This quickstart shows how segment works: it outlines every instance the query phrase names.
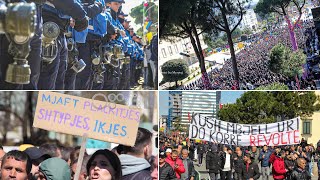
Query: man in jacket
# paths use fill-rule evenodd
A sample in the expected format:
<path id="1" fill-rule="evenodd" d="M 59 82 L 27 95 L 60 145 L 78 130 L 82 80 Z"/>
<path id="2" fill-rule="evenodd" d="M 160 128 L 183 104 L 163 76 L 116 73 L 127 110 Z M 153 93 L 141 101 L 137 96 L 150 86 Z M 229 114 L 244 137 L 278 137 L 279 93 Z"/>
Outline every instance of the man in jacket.
<path id="1" fill-rule="evenodd" d="M 133 147 L 129 146 L 124 146 L 123 151 L 126 153 L 121 154 L 119 157 L 121 163 L 122 169 L 122 176 L 123 174 L 122 180 L 130 180 L 134 178 L 134 179 L 145 180 L 152 180 L 150 169 L 151 166 L 148 160 L 151 158 L 152 152 L 152 138 L 153 134 L 148 130 L 143 128 L 138 128 L 137 138 L 136 139 L 135 144 Z"/>
<path id="2" fill-rule="evenodd" d="M 213 180 L 217 180 L 220 168 L 220 158 L 217 150 L 217 146 L 213 146 L 215 147 L 209 147 L 208 150 L 206 157 L 206 168 L 209 173 L 210 179 Z"/>
<path id="3" fill-rule="evenodd" d="M 198 160 L 198 165 L 199 167 L 202 166 L 203 154 L 204 154 L 206 150 L 205 151 L 205 147 L 202 141 L 198 144 L 197 148 Z"/>
<path id="4" fill-rule="evenodd" d="M 168 156 L 165 161 L 173 168 L 176 174 L 177 179 L 180 179 L 181 178 L 181 174 L 185 172 L 185 168 L 181 159 L 178 158 L 178 152 L 175 150 L 173 150 L 171 154 L 171 156 Z"/>
<path id="5" fill-rule="evenodd" d="M 296 168 L 295 169 L 292 174 L 291 179 L 292 180 L 311 180 L 311 176 L 310 176 L 308 171 L 306 171 L 305 166 L 306 168 L 306 163 L 307 163 L 305 159 L 303 158 L 299 158 L 298 160 L 297 158 L 297 163 L 298 167 Z"/>
<path id="6" fill-rule="evenodd" d="M 185 168 L 185 172 L 181 174 L 181 179 L 184 180 L 194 180 L 195 174 L 195 170 L 194 165 L 192 161 L 189 157 L 189 154 L 187 149 L 182 149 L 182 158 L 183 164 Z"/>
<path id="7" fill-rule="evenodd" d="M 263 150 L 260 152 L 259 159 L 261 162 L 261 166 L 262 180 L 269 180 L 270 169 L 270 165 L 269 160 L 272 153 L 268 148 L 268 146 L 266 145 L 264 145 Z"/>
<path id="8" fill-rule="evenodd" d="M 285 151 L 283 151 L 283 150 L 278 153 L 278 154 L 275 158 L 272 168 L 272 172 L 274 180 L 284 180 L 286 178 L 286 174 L 288 170 L 286 169 L 284 160 L 285 156 Z"/>
<path id="9" fill-rule="evenodd" d="M 159 180 L 175 180 L 176 178 L 175 172 L 174 171 L 172 167 L 167 163 L 166 164 L 165 158 L 166 160 L 166 156 L 165 152 L 160 152 L 159 157 Z"/>
<path id="10" fill-rule="evenodd" d="M 257 163 L 253 162 L 251 158 L 252 155 L 250 153 L 246 153 L 248 154 L 245 154 L 243 159 L 244 161 L 244 165 L 242 167 L 241 173 L 243 180 L 258 180 L 260 176 L 259 168 Z"/>
<path id="11" fill-rule="evenodd" d="M 231 171 L 233 167 L 233 154 L 228 152 L 231 150 L 228 146 L 228 149 L 225 145 L 223 148 L 223 151 L 220 156 L 221 162 L 221 170 L 220 172 L 221 180 L 231 180 L 231 177 L 232 171 Z"/>
<path id="12" fill-rule="evenodd" d="M 234 156 L 234 168 L 235 172 L 234 172 L 233 176 L 235 180 L 241 180 L 241 173 L 240 175 L 242 168 L 242 167 L 244 163 L 243 158 L 243 154 L 241 149 L 239 148 L 241 147 L 236 147 L 236 150 Z"/>

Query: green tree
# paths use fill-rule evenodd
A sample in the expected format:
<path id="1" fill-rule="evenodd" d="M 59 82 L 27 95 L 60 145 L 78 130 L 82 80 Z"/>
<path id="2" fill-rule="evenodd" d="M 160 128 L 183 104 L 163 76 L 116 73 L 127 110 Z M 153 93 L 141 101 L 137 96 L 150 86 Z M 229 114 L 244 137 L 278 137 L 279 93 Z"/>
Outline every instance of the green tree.
<path id="1" fill-rule="evenodd" d="M 306 55 L 300 50 L 292 52 L 289 48 L 281 44 L 279 44 L 272 48 L 270 55 L 269 69 L 273 72 L 278 73 L 280 73 L 290 78 L 301 75 L 303 71 L 302 66 L 305 63 Z"/>
<path id="2" fill-rule="evenodd" d="M 177 82 L 186 78 L 189 76 L 189 69 L 187 63 L 181 59 L 173 59 L 175 60 L 170 60 L 164 63 L 161 68 L 162 73 L 163 77 L 163 81 L 168 82 L 176 82 L 176 86 L 177 88 L 178 84 Z"/>
<path id="3" fill-rule="evenodd" d="M 245 12 L 246 7 L 244 6 L 250 1 L 248 0 L 208 0 L 210 1 L 204 1 L 204 3 L 208 3 L 206 4 L 212 8 L 208 9 L 209 15 L 208 19 L 211 23 L 211 27 L 219 31 L 225 32 L 230 49 L 230 51 L 232 62 L 233 72 L 236 84 L 239 89 L 239 74 L 235 53 L 234 45 L 232 37 L 232 34 L 235 33 L 242 20 L 244 15 L 246 11 Z"/>
<path id="4" fill-rule="evenodd" d="M 278 119 L 284 120 L 293 118 L 299 116 L 305 117 L 310 116 L 316 111 L 320 111 L 319 97 L 316 96 L 315 92 L 309 91 L 305 92 L 283 91 L 250 91 L 245 93 L 238 99 L 237 99 L 236 103 L 224 106 L 218 113 L 218 117 L 222 120 L 232 122 L 251 124 L 269 123 L 274 122 Z"/>
<path id="5" fill-rule="evenodd" d="M 280 83 L 276 82 L 265 86 L 261 86 L 255 89 L 256 90 L 289 90 L 287 85 Z"/>
<path id="6" fill-rule="evenodd" d="M 143 24 L 143 15 L 144 9 L 145 7 L 145 11 L 149 8 L 151 8 L 147 11 L 149 12 L 145 12 L 145 17 L 147 17 L 153 22 L 157 22 L 158 20 L 158 6 L 157 6 L 152 2 L 148 2 L 148 6 L 146 7 L 143 6 L 143 4 L 139 4 L 141 5 L 135 7 L 131 9 L 130 16 L 134 18 L 134 23 L 137 24 Z"/>
<path id="7" fill-rule="evenodd" d="M 161 0 L 160 5 L 161 12 L 159 19 L 159 38 L 173 41 L 179 38 L 186 39 L 184 38 L 189 38 L 196 56 L 199 62 L 199 64 L 202 75 L 203 84 L 205 85 L 205 89 L 211 89 L 210 82 L 206 71 L 203 51 L 200 40 L 199 36 L 204 32 L 213 32 L 209 29 L 207 20 L 208 14 L 210 7 L 202 0 Z"/>
<path id="8" fill-rule="evenodd" d="M 273 13 L 277 13 L 285 18 L 286 21 L 288 26 L 289 35 L 292 47 L 292 48 L 295 52 L 298 48 L 297 42 L 295 36 L 294 30 L 297 26 L 298 22 L 299 22 L 302 15 L 302 8 L 303 8 L 305 4 L 305 0 L 299 1 L 301 0 L 259 0 L 259 1 L 254 10 L 257 13 L 261 16 L 265 16 L 266 14 Z M 294 24 L 292 24 L 286 9 L 293 4 L 298 11 L 299 15 L 298 19 L 297 20 Z"/>

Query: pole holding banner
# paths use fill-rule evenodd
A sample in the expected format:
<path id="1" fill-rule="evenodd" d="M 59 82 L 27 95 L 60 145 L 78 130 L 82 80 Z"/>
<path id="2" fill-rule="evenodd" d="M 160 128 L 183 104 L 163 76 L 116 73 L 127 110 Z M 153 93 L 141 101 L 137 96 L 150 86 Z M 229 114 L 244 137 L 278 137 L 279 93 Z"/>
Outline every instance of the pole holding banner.
<path id="1" fill-rule="evenodd" d="M 85 149 L 87 141 L 88 135 L 85 133 L 82 137 L 82 142 L 79 155 L 77 163 L 76 171 L 75 173 L 74 180 L 78 180 L 79 179 L 82 165 L 85 151 L 87 149 Z"/>

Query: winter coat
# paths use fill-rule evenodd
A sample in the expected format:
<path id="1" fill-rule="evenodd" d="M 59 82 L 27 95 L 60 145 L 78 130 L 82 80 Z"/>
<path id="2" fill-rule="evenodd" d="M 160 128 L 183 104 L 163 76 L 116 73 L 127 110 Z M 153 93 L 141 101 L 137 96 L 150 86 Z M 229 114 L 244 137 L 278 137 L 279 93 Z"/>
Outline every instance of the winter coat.
<path id="1" fill-rule="evenodd" d="M 242 172 L 241 171 L 242 167 L 244 163 L 242 154 L 241 156 L 239 156 L 236 154 L 235 153 L 233 157 L 234 159 L 234 169 L 236 173 Z"/>
<path id="2" fill-rule="evenodd" d="M 259 159 L 261 162 L 261 166 L 264 167 L 269 167 L 270 163 L 269 162 L 270 157 L 272 153 L 270 150 L 266 150 L 268 151 L 266 153 L 263 149 L 263 151 L 261 151 L 259 155 Z M 264 154 L 264 158 L 262 158 L 263 156 Z"/>
<path id="3" fill-rule="evenodd" d="M 194 165 L 192 160 L 188 158 L 187 160 L 186 158 L 187 163 L 187 167 L 184 168 L 187 169 L 188 169 L 188 176 L 189 178 L 194 177 L 195 177 L 195 172 L 196 174 L 195 170 Z M 182 158 L 182 164 L 184 160 Z"/>
<path id="4" fill-rule="evenodd" d="M 244 163 L 243 165 L 240 173 L 244 180 L 246 180 L 252 178 L 255 180 L 258 180 L 260 176 L 259 167 L 257 163 L 253 162 L 249 163 L 251 164 L 246 164 Z"/>
<path id="5" fill-rule="evenodd" d="M 301 168 L 297 168 L 292 172 L 291 177 L 290 179 L 293 180 L 311 180 L 311 176 L 309 175 L 308 171 L 300 169 Z"/>
<path id="6" fill-rule="evenodd" d="M 220 169 L 220 163 L 221 163 L 219 154 L 217 153 L 219 152 L 215 152 L 209 151 L 208 152 L 206 156 L 206 169 L 209 169 L 209 173 L 218 173 Z"/>
<path id="7" fill-rule="evenodd" d="M 223 169 L 225 165 L 226 159 L 226 152 L 222 152 L 220 155 L 220 162 L 221 160 L 220 168 Z M 234 165 L 233 160 L 234 162 L 233 156 L 234 155 L 230 154 L 230 159 L 231 169 L 233 169 L 233 163 Z"/>
<path id="8" fill-rule="evenodd" d="M 159 180 L 176 180 L 176 176 L 174 171 L 172 167 L 167 163 L 165 162 L 164 166 L 160 167 L 159 165 Z"/>
<path id="9" fill-rule="evenodd" d="M 43 173 L 47 180 L 70 180 L 71 178 L 71 173 L 69 165 L 68 166 L 67 162 L 60 158 L 54 157 L 55 158 L 50 158 L 44 161 L 40 164 L 39 171 Z"/>
<path id="10" fill-rule="evenodd" d="M 282 179 L 280 180 L 285 179 L 286 175 L 286 171 L 284 159 L 280 158 L 281 157 L 276 157 L 276 158 L 273 164 L 272 170 L 273 178 L 278 180 L 280 179 Z"/>
<path id="11" fill-rule="evenodd" d="M 122 180 L 132 180 L 136 179 L 143 180 L 152 180 L 149 162 L 143 158 L 139 158 L 134 156 L 125 154 L 121 154 L 119 157 L 121 163 L 122 169 L 122 176 L 123 174 Z"/>
<path id="12" fill-rule="evenodd" d="M 180 179 L 181 176 L 180 175 L 185 172 L 185 168 L 181 159 L 177 158 L 174 162 L 174 160 L 172 160 L 171 156 L 168 156 L 165 160 L 174 170 L 176 174 L 177 179 Z M 175 165 L 178 165 L 178 168 L 175 168 Z"/>
<path id="13" fill-rule="evenodd" d="M 197 148 L 197 154 L 201 154 L 205 153 L 206 149 L 204 144 L 199 144 Z"/>

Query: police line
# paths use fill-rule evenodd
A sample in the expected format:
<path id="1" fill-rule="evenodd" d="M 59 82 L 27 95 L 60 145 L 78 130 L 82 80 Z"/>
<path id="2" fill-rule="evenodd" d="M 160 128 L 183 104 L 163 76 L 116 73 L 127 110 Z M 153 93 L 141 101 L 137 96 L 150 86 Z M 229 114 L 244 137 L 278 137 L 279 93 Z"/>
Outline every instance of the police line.
<path id="1" fill-rule="evenodd" d="M 300 117 L 295 118 L 288 120 L 274 123 L 264 124 L 241 124 L 222 121 L 214 118 L 205 116 L 200 114 L 194 114 L 189 129 L 189 138 L 208 141 L 215 142 L 219 144 L 226 144 L 240 146 L 265 146 L 263 145 L 272 146 L 299 144 L 300 142 L 300 138 L 299 125 Z"/>

